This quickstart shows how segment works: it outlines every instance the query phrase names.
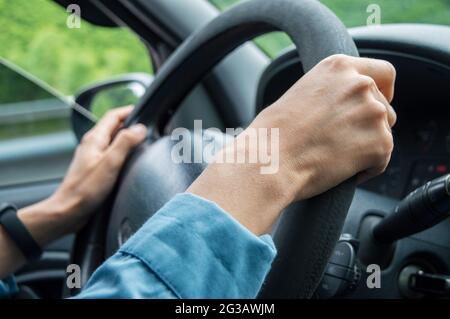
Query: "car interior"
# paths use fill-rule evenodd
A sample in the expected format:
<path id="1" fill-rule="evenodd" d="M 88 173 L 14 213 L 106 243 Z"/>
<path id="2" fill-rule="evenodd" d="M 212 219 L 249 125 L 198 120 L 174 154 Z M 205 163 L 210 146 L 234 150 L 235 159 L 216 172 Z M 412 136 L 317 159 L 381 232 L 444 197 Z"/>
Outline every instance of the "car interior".
<path id="1" fill-rule="evenodd" d="M 135 94 L 136 109 L 127 123 L 143 122 L 152 127 L 153 137 L 136 151 L 125 167 L 113 196 L 84 230 L 56 241 L 47 247 L 41 259 L 22 268 L 15 274 L 22 291 L 15 298 L 60 298 L 75 295 L 80 289 L 68 289 L 65 284 L 67 264 L 78 263 L 83 270 L 83 285 L 98 266 L 167 201 L 178 192 L 183 192 L 206 165 L 194 164 L 183 170 L 170 163 L 168 147 L 173 143 L 167 136 L 176 127 L 193 128 L 194 120 L 202 119 L 204 128 L 246 127 L 259 112 L 274 102 L 300 78 L 324 57 L 338 53 L 387 60 L 397 69 L 396 91 L 393 106 L 398 115 L 398 121 L 393 131 L 395 147 L 389 167 L 382 175 L 356 187 L 354 181 L 349 181 L 311 200 L 294 204 L 286 210 L 273 233 L 279 254 L 258 298 L 386 299 L 447 298 L 450 294 L 450 223 L 448 202 L 439 202 L 446 191 L 449 196 L 449 179 L 441 179 L 450 172 L 450 127 L 447 122 L 449 99 L 447 90 L 450 82 L 450 26 L 406 23 L 363 26 L 346 29 L 332 11 L 324 10 L 318 1 L 288 0 L 253 0 L 241 2 L 222 13 L 207 0 L 96 0 L 54 0 L 61 8 L 61 15 L 65 15 L 67 6 L 76 2 L 82 9 L 82 21 L 104 28 L 126 27 L 134 32 L 146 46 L 155 74 L 129 73 L 92 84 L 81 89 L 75 96 L 76 105 L 90 112 L 109 88 L 126 87 Z M 94 123 L 81 110 L 65 108 L 62 115 L 70 119 L 70 132 L 54 136 L 29 138 L 18 146 L 16 142 L 0 142 L 0 202 L 7 201 L 23 207 L 47 198 L 59 185 L 78 141 Z M 273 31 L 283 31 L 291 37 L 293 43 L 271 60 L 251 39 Z M 381 272 L 381 287 L 369 286 L 374 264 Z M 418 207 L 424 200 L 434 207 Z M 0 125 L 8 120 L 0 114 Z M 119 106 L 125 102 L 116 100 L 112 104 Z M 440 215 L 430 221 L 430 214 Z"/>

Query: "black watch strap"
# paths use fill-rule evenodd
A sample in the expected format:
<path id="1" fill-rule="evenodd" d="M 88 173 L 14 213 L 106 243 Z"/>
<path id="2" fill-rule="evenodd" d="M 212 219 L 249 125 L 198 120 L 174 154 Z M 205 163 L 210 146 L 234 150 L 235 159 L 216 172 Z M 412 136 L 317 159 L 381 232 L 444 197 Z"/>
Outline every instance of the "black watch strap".
<path id="1" fill-rule="evenodd" d="M 39 258 L 42 254 L 42 250 L 20 219 L 18 218 L 17 213 L 17 209 L 14 205 L 8 204 L 2 204 L 0 207 L 0 223 L 3 227 L 6 232 L 9 236 L 15 243 L 19 249 L 28 261 L 31 261 Z"/>

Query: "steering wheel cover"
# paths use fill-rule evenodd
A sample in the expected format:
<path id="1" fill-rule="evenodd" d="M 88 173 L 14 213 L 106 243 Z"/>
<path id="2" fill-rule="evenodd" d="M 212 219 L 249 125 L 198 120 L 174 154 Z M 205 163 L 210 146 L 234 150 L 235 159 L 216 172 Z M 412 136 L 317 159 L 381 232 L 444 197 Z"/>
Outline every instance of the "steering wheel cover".
<path id="1" fill-rule="evenodd" d="M 199 174 L 204 167 L 198 168 L 198 164 L 176 164 L 161 155 L 161 148 L 167 151 L 170 144 L 168 137 L 159 138 L 164 134 L 164 128 L 185 96 L 219 61 L 235 48 L 258 35 L 277 30 L 285 31 L 295 43 L 305 71 L 308 71 L 324 58 L 337 53 L 359 56 L 355 45 L 344 26 L 331 11 L 315 0 L 251 0 L 237 5 L 214 20 L 204 28 L 187 39 L 165 64 L 144 97 L 126 122 L 126 126 L 139 122 L 148 125 L 152 133 L 152 138 L 135 152 L 126 166 L 118 184 L 116 198 L 108 202 L 112 211 L 108 230 L 108 245 L 115 232 L 122 228 L 125 221 L 134 232 L 142 223 L 132 221 L 134 215 L 149 217 L 176 192 L 184 191 Z M 319 282 L 339 235 L 354 193 L 355 182 L 351 179 L 321 195 L 306 201 L 292 205 L 283 216 L 275 234 L 278 255 L 259 297 L 310 298 Z M 75 261 L 88 266 L 88 270 L 83 269 L 83 283 L 87 280 L 105 247 L 105 215 L 96 218 L 76 241 Z M 176 175 L 175 165 L 182 165 L 181 173 Z M 135 204 L 142 196 L 146 199 L 140 204 Z M 172 181 L 176 181 L 176 186 L 170 187 Z M 161 189 L 168 191 L 163 196 Z M 298 212 L 301 205 L 303 213 Z"/>

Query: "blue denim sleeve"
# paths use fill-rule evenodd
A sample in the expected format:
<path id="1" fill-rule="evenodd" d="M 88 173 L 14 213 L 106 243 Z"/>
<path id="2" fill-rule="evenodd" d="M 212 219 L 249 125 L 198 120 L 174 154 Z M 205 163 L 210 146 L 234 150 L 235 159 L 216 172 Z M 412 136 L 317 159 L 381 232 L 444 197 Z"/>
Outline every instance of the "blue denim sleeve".
<path id="1" fill-rule="evenodd" d="M 4 298 L 14 294 L 18 292 L 18 287 L 15 280 L 13 276 L 12 276 L 5 278 L 6 279 L 0 281 L 0 298 Z"/>
<path id="2" fill-rule="evenodd" d="M 257 237 L 236 221 L 226 212 L 213 202 L 188 193 L 177 195 L 144 224 L 142 228 L 121 247 L 118 252 L 106 261 L 93 275 L 77 298 L 255 298 L 276 254 L 276 250 L 270 235 Z"/>

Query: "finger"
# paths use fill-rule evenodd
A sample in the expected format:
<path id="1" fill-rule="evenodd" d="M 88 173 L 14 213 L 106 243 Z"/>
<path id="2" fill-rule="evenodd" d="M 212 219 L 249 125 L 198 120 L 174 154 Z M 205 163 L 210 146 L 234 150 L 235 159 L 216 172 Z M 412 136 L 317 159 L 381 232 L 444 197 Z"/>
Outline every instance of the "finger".
<path id="1" fill-rule="evenodd" d="M 125 161 L 129 153 L 133 148 L 139 144 L 146 138 L 147 134 L 147 129 L 143 124 L 138 124 L 126 129 L 124 129 L 119 132 L 111 145 L 107 151 L 106 157 L 113 167 L 121 167 Z"/>
<path id="2" fill-rule="evenodd" d="M 372 178 L 384 173 L 388 166 L 392 157 L 392 151 L 388 154 L 385 155 L 383 159 L 378 158 L 374 161 L 372 161 L 372 167 L 369 166 L 369 168 L 357 174 L 357 183 L 359 184 L 363 183 Z M 393 142 L 393 137 L 391 132 L 390 129 L 385 128 L 389 131 L 385 133 L 390 135 L 391 142 L 392 140 Z"/>
<path id="3" fill-rule="evenodd" d="M 373 78 L 377 85 L 379 89 L 382 93 L 388 102 L 391 103 L 394 97 L 396 74 L 396 70 L 392 64 L 384 60 L 373 59 L 367 58 L 358 58 L 349 56 L 349 57 L 359 73 Z"/>
<path id="4" fill-rule="evenodd" d="M 127 106 L 125 107 L 117 108 L 110 111 L 102 118 L 92 130 L 93 140 L 97 147 L 104 149 L 111 143 L 112 139 L 116 133 L 120 128 L 124 120 L 126 119 L 133 109 L 133 106 Z"/>
<path id="5" fill-rule="evenodd" d="M 386 108 L 387 112 L 387 124 L 389 131 L 394 126 L 397 120 L 397 115 L 395 111 L 391 105 L 382 93 L 375 87 L 374 90 L 374 95 L 375 99 L 382 103 Z"/>

